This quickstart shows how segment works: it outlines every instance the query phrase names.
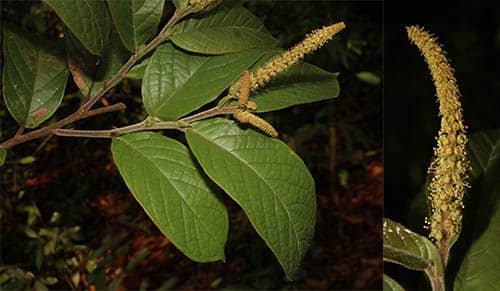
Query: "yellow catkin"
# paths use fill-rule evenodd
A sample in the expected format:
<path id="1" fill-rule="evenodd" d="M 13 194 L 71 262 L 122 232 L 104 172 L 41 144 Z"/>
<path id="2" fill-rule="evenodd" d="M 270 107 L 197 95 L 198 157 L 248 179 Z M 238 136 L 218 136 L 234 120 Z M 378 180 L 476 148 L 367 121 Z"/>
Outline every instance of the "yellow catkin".
<path id="1" fill-rule="evenodd" d="M 434 159 L 429 168 L 429 173 L 433 176 L 428 188 L 431 207 L 431 217 L 425 220 L 430 230 L 430 238 L 442 245 L 447 245 L 451 237 L 459 233 L 461 225 L 463 202 L 463 197 L 467 186 L 467 173 L 470 167 L 467 159 L 466 146 L 467 140 L 458 86 L 451 67 L 447 61 L 445 53 L 436 38 L 423 29 L 417 26 L 411 26 L 407 28 L 408 38 L 417 46 L 424 57 L 432 76 L 436 88 L 441 120 L 441 126 L 437 138 L 437 146 L 434 150 Z"/>
<path id="2" fill-rule="evenodd" d="M 254 90 L 265 85 L 274 77 L 302 59 L 307 54 L 312 52 L 321 47 L 333 37 L 337 33 L 345 28 L 344 22 L 341 22 L 315 30 L 308 34 L 304 40 L 280 55 L 272 59 L 263 66 L 257 70 L 251 79 L 251 88 Z"/>
<path id="3" fill-rule="evenodd" d="M 203 9 L 206 7 L 220 3 L 223 0 L 190 0 L 189 3 L 191 7 L 192 7 L 194 11 L 198 11 Z"/>
<path id="4" fill-rule="evenodd" d="M 239 92 L 239 105 L 247 106 L 249 94 L 250 94 L 250 87 L 251 83 L 250 74 L 247 70 L 245 70 L 242 77 L 242 80 Z"/>
<path id="5" fill-rule="evenodd" d="M 268 122 L 253 114 L 245 111 L 239 111 L 234 114 L 234 116 L 239 122 L 244 123 L 248 123 L 256 127 L 273 137 L 277 137 L 278 133 L 274 127 L 268 123 Z"/>

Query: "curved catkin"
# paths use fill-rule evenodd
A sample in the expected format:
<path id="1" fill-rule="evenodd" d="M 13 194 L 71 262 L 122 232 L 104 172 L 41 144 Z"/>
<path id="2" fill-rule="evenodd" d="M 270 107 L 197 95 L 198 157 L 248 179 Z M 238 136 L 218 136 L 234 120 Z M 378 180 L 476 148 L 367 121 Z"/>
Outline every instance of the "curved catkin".
<path id="1" fill-rule="evenodd" d="M 248 98 L 250 93 L 250 89 L 251 81 L 250 74 L 246 69 L 243 74 L 240 88 L 239 93 L 239 105 L 243 105 L 246 106 L 248 102 Z"/>
<path id="2" fill-rule="evenodd" d="M 333 37 L 337 33 L 345 28 L 344 22 L 341 22 L 315 30 L 308 34 L 304 40 L 285 52 L 266 63 L 263 67 L 259 68 L 251 78 L 251 89 L 255 91 L 258 87 L 262 87 L 270 81 L 273 77 L 289 68 L 291 66 L 299 61 L 307 54 L 321 47 Z"/>
<path id="3" fill-rule="evenodd" d="M 248 123 L 258 128 L 263 131 L 267 134 L 273 137 L 277 137 L 278 133 L 274 127 L 268 123 L 268 122 L 253 114 L 245 111 L 239 111 L 234 114 L 234 116 L 239 122 L 244 123 Z"/>
<path id="4" fill-rule="evenodd" d="M 430 71 L 436 88 L 441 120 L 441 125 L 437 139 L 437 146 L 434 150 L 434 159 L 429 168 L 432 179 L 429 185 L 429 198 L 431 205 L 431 217 L 426 220 L 427 224 L 430 229 L 430 238 L 437 242 L 442 248 L 447 247 L 451 238 L 459 233 L 461 225 L 463 202 L 463 197 L 467 186 L 467 173 L 470 167 L 467 159 L 466 146 L 467 140 L 460 100 L 460 94 L 453 71 L 446 58 L 445 53 L 436 38 L 418 26 L 411 26 L 407 28 L 408 38 L 418 47 L 425 59 Z"/>

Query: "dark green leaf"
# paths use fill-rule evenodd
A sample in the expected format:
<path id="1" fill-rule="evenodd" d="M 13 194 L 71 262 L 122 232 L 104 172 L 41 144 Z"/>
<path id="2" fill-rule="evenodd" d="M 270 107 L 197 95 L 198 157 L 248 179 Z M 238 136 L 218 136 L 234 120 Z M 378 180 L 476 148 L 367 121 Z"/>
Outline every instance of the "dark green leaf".
<path id="1" fill-rule="evenodd" d="M 226 210 L 223 204 L 214 193 L 213 188 L 198 168 L 188 150 L 181 143 L 156 133 L 146 132 L 128 134 L 114 139 L 111 147 L 114 160 L 124 180 L 136 199 L 156 225 L 180 251 L 193 260 L 201 262 L 214 261 L 224 259 L 224 249 L 228 228 L 228 219 Z"/>
<path id="2" fill-rule="evenodd" d="M 156 31 L 161 18 L 164 2 L 164 0 L 108 0 L 109 9 L 114 23 L 120 37 L 127 49 L 133 52 L 138 48 L 145 43 L 147 39 L 153 35 Z"/>
<path id="3" fill-rule="evenodd" d="M 404 291 L 405 289 L 396 281 L 392 278 L 385 274 L 383 276 L 383 290 L 386 291 Z"/>
<path id="4" fill-rule="evenodd" d="M 500 273 L 498 269 L 500 262 L 500 250 L 499 245 L 500 236 L 500 130 L 495 130 L 469 135 L 469 147 L 472 169 L 472 175 L 470 200 L 466 201 L 464 221 L 464 229 L 461 239 L 470 242 L 455 280 L 454 290 L 500 290 Z"/>
<path id="5" fill-rule="evenodd" d="M 239 78 L 242 72 L 258 60 L 263 54 L 263 49 L 253 49 L 238 53 L 215 56 L 205 56 L 195 55 L 178 50 L 170 42 L 161 46 L 155 51 L 145 72 L 142 87 L 143 100 L 148 113 L 164 120 L 174 120 L 197 109 L 203 105 L 213 100 L 228 87 Z"/>
<path id="6" fill-rule="evenodd" d="M 80 40 L 87 50 L 96 55 L 101 55 L 108 44 L 108 40 L 111 26 L 109 19 L 110 19 L 105 1 L 85 0 L 45 0 L 46 3 L 54 9 L 57 14 L 74 34 Z"/>
<path id="7" fill-rule="evenodd" d="M 220 118 L 216 118 L 196 123 L 193 129 L 188 130 L 186 135 L 189 145 L 208 176 L 222 188 L 242 207 L 257 232 L 264 240 L 276 256 L 283 267 L 288 278 L 292 278 L 298 270 L 301 260 L 308 248 L 314 232 L 316 203 L 315 196 L 314 182 L 308 170 L 300 158 L 285 144 L 279 140 L 266 136 L 251 129 L 243 130 L 232 121 Z"/>
<path id="8" fill-rule="evenodd" d="M 440 265 L 440 255 L 435 245 L 431 241 L 424 237 L 411 231 L 400 224 L 384 218 L 383 231 L 383 242 L 384 260 L 390 262 L 402 265 L 409 269 L 416 270 L 424 270 L 431 266 L 434 261 L 436 265 Z"/>
<path id="9" fill-rule="evenodd" d="M 241 51 L 245 49 L 271 47 L 275 46 L 277 42 L 265 28 L 258 18 L 245 8 L 241 7 L 234 7 L 229 9 L 225 7 L 221 7 L 199 17 L 188 19 L 181 22 L 174 27 L 174 33 L 170 39 L 178 46 L 189 51 L 207 54 L 221 54 Z"/>
<path id="10" fill-rule="evenodd" d="M 65 34 L 66 46 L 69 68 L 71 74 L 75 83 L 85 96 L 94 94 L 102 88 L 105 82 L 111 78 L 122 66 L 131 54 L 124 48 L 115 31 L 111 31 L 111 41 L 112 45 L 105 49 L 101 57 L 90 54 L 74 36 L 71 32 L 67 31 Z"/>
<path id="11" fill-rule="evenodd" d="M 8 110 L 18 123 L 28 128 L 34 128 L 49 118 L 56 110 L 61 103 L 67 82 L 68 72 L 63 52 L 58 49 L 59 41 L 52 46 L 41 40 L 35 40 L 28 37 L 29 33 L 4 26 L 3 31 L 3 51 L 4 55 L 3 78 L 3 93 Z"/>
<path id="12" fill-rule="evenodd" d="M 336 97 L 339 95 L 339 86 L 337 78 L 338 73 L 331 73 L 307 63 L 299 63 L 288 70 L 280 74 L 263 88 L 251 95 L 250 99 L 257 103 L 257 112 L 266 112 L 286 108 L 294 105 L 315 102 Z"/>

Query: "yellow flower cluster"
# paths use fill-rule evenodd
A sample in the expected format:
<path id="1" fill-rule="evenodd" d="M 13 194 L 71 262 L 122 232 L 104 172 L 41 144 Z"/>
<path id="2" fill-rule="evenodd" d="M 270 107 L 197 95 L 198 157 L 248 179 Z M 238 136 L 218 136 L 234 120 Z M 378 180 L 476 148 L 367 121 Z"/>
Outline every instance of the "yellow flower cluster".
<path id="1" fill-rule="evenodd" d="M 252 81 L 251 85 L 252 91 L 263 86 L 270 81 L 270 79 L 299 61 L 307 54 L 321 47 L 337 33 L 345 28 L 343 21 L 335 24 L 315 30 L 306 36 L 304 40 L 277 57 L 271 60 L 262 67 L 258 69 L 252 77 Z"/>
<path id="2" fill-rule="evenodd" d="M 259 129 L 263 131 L 272 137 L 278 137 L 278 133 L 275 128 L 266 121 L 255 115 L 249 112 L 245 111 L 239 111 L 234 114 L 234 116 L 239 122 L 244 123 L 248 123 Z"/>
<path id="3" fill-rule="evenodd" d="M 213 4 L 217 4 L 223 1 L 221 0 L 190 0 L 189 3 L 191 7 L 192 7 L 194 11 L 199 11 Z"/>
<path id="4" fill-rule="evenodd" d="M 467 187 L 467 173 L 470 167 L 467 158 L 466 148 L 467 138 L 465 132 L 466 128 L 463 123 L 463 115 L 460 100 L 460 94 L 453 71 L 446 58 L 445 53 L 436 38 L 418 26 L 411 26 L 407 28 L 408 38 L 418 47 L 425 59 L 430 71 L 436 88 L 441 118 L 441 127 L 437 138 L 437 146 L 434 150 L 434 159 L 429 168 L 429 174 L 433 175 L 428 190 L 432 209 L 431 216 L 427 221 L 430 232 L 429 237 L 438 242 L 443 242 L 447 245 L 451 237 L 459 233 L 461 224 L 464 193 Z"/>

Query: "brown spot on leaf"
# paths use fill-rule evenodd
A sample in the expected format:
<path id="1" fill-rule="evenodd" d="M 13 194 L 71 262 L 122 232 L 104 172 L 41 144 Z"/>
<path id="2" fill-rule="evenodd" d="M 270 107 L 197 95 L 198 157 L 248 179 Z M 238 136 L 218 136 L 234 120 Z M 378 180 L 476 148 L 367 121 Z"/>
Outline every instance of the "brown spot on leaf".
<path id="1" fill-rule="evenodd" d="M 42 108 L 38 109 L 32 113 L 32 119 L 36 122 L 42 118 L 47 115 L 48 111 L 48 109 L 46 108 Z"/>
<path id="2" fill-rule="evenodd" d="M 61 68 L 62 64 L 58 58 L 52 55 L 47 55 L 45 58 L 46 62 L 50 64 L 53 67 L 57 69 Z"/>
<path id="3" fill-rule="evenodd" d="M 88 88 L 87 87 L 84 80 L 83 75 L 81 61 L 77 58 L 69 58 L 68 64 L 68 68 L 72 76 L 74 81 L 77 86 L 81 91 L 86 92 Z"/>

